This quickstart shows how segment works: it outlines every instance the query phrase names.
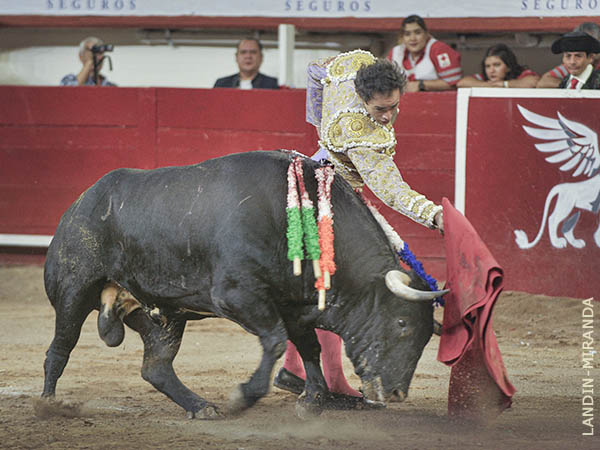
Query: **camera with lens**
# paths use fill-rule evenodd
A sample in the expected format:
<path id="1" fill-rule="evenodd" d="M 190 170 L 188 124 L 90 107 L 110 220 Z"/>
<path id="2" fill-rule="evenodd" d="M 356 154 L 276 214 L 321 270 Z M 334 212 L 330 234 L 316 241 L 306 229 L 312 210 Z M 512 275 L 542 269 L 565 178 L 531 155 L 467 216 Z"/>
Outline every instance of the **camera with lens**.
<path id="1" fill-rule="evenodd" d="M 92 53 L 97 53 L 112 52 L 114 48 L 114 45 L 110 44 L 104 44 L 102 45 L 94 45 L 91 49 Z"/>
<path id="2" fill-rule="evenodd" d="M 93 80 L 95 85 L 99 84 L 98 83 L 99 77 L 99 72 L 101 69 L 104 60 L 108 60 L 110 70 L 112 71 L 112 61 L 110 56 L 103 54 L 106 52 L 112 52 L 115 46 L 111 44 L 102 44 L 100 45 L 95 45 L 90 48 L 92 53 L 93 67 Z"/>

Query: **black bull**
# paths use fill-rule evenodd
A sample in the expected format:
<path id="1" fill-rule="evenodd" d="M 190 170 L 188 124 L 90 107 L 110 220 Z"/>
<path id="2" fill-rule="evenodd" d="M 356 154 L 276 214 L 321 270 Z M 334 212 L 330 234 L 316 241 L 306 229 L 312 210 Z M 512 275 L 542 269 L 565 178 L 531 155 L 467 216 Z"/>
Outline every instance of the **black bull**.
<path id="1" fill-rule="evenodd" d="M 210 160 L 197 165 L 149 170 L 120 169 L 108 173 L 79 197 L 64 214 L 48 250 L 44 273 L 46 292 L 56 312 L 55 335 L 46 355 L 43 397 L 54 397 L 57 383 L 78 340 L 83 322 L 92 310 L 101 310 L 98 320 L 100 334 L 109 346 L 119 345 L 123 336 L 123 322 L 140 334 L 144 344 L 142 377 L 194 416 L 207 418 L 218 416 L 217 408 L 188 389 L 177 377 L 171 364 L 179 349 L 186 321 L 218 316 L 231 320 L 258 337 L 264 352 L 259 367 L 248 381 L 238 386 L 229 404 L 232 411 L 250 407 L 268 392 L 273 366 L 284 352 L 288 338 L 297 346 L 308 374 L 305 391 L 298 401 L 298 412 L 318 412 L 331 401 L 320 367 L 320 349 L 314 328 L 329 329 L 342 337 L 367 399 L 376 402 L 406 396 L 417 362 L 433 331 L 432 301 L 408 301 L 393 294 L 386 285 L 386 273 L 401 274 L 398 259 L 373 215 L 345 181 L 336 175 L 332 188 L 337 271 L 327 294 L 327 308 L 319 312 L 311 264 L 304 264 L 302 276 L 294 276 L 287 256 L 286 223 L 287 169 L 292 156 L 286 152 L 249 152 Z M 100 296 L 109 298 L 110 289 L 131 293 L 142 307 L 126 309 L 118 300 L 101 306 Z M 316 200 L 315 162 L 304 160 L 304 171 L 308 193 Z M 423 288 L 423 282 L 411 273 L 411 286 Z"/>

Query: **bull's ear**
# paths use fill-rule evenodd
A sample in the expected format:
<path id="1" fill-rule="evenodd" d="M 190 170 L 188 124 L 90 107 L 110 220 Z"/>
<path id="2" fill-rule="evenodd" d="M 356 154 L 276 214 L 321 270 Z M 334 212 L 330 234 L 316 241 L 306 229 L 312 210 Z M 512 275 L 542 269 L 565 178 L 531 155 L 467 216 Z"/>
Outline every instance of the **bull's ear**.
<path id="1" fill-rule="evenodd" d="M 393 294 L 403 299 L 411 301 L 430 301 L 449 292 L 449 290 L 435 291 L 423 291 L 412 288 L 407 285 L 411 282 L 409 275 L 398 270 L 392 270 L 386 273 L 385 278 L 386 285 Z"/>

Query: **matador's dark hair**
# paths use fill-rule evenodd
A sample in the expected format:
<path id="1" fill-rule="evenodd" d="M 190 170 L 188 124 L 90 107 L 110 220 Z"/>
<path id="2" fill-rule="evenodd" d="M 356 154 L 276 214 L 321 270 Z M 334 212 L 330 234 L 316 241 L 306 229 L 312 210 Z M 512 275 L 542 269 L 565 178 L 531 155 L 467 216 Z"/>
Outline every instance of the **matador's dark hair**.
<path id="1" fill-rule="evenodd" d="M 397 63 L 384 59 L 378 58 L 375 63 L 365 66 L 358 70 L 354 83 L 355 87 L 357 93 L 365 103 L 369 102 L 375 94 L 380 94 L 387 95 L 399 88 L 401 93 L 403 93 L 407 83 L 407 78 L 405 72 L 399 67 Z"/>

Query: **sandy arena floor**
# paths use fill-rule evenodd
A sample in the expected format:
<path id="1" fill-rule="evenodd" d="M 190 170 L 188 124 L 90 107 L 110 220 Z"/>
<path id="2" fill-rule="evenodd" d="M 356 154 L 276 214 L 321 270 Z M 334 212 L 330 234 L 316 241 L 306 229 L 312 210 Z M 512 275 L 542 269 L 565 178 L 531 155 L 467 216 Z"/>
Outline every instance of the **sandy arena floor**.
<path id="1" fill-rule="evenodd" d="M 45 295 L 42 267 L 0 267 L 0 448 L 21 449 L 114 448 L 215 449 L 472 449 L 583 449 L 600 448 L 600 398 L 597 394 L 591 424 L 597 425 L 594 436 L 583 436 L 592 430 L 582 423 L 582 378 L 593 378 L 595 392 L 600 391 L 599 356 L 594 354 L 595 369 L 588 374 L 582 367 L 582 300 L 505 292 L 498 301 L 494 316 L 494 326 L 510 380 L 517 389 L 512 408 L 486 427 L 476 429 L 450 422 L 446 415 L 449 368 L 436 361 L 439 338 L 434 336 L 421 358 L 407 401 L 378 411 L 326 411 L 317 420 L 303 421 L 295 416 L 295 396 L 275 388 L 253 408 L 241 415 L 217 421 L 187 420 L 184 411 L 141 379 L 142 344 L 137 334 L 128 329 L 125 340 L 118 348 L 107 348 L 97 335 L 95 312 L 88 317 L 79 342 L 58 384 L 56 398 L 70 407 L 34 411 L 43 385 L 43 360 L 53 335 L 54 312 Z M 181 350 L 175 361 L 176 370 L 184 383 L 208 400 L 223 405 L 234 387 L 248 378 L 259 361 L 260 351 L 257 339 L 233 323 L 219 319 L 188 323 Z M 361 383 L 353 373 L 350 361 L 346 361 L 350 382 L 356 388 Z M 594 302 L 594 323 L 600 331 L 600 303 Z"/>

